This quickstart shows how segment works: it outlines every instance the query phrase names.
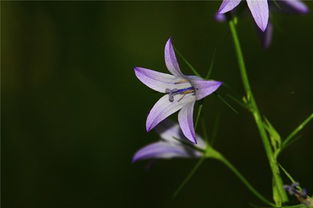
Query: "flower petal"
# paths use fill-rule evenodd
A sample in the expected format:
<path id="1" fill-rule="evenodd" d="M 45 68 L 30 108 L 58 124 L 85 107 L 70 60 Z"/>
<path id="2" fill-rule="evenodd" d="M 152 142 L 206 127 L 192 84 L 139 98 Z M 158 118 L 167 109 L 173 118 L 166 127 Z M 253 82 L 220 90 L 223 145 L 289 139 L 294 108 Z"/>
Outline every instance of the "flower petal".
<path id="1" fill-rule="evenodd" d="M 191 82 L 191 83 L 194 88 L 195 88 L 196 92 L 196 96 L 197 100 L 199 100 L 209 95 L 215 91 L 221 86 L 222 82 L 209 80 L 198 80 L 194 79 L 189 81 Z"/>
<path id="2" fill-rule="evenodd" d="M 308 13 L 309 12 L 309 8 L 302 2 L 299 0 L 283 0 L 279 1 L 279 3 L 284 4 L 287 8 L 288 11 L 304 14 Z"/>
<path id="3" fill-rule="evenodd" d="M 166 89 L 183 88 L 187 88 L 191 86 L 188 82 L 183 83 L 179 84 L 174 84 L 176 83 L 182 80 L 181 79 L 170 74 L 163 73 L 148 69 L 140 67 L 135 67 L 134 70 L 136 75 L 139 80 L 152 89 L 162 93 L 166 93 Z"/>
<path id="4" fill-rule="evenodd" d="M 137 151 L 133 157 L 132 162 L 135 162 L 139 160 L 149 159 L 156 158 L 162 159 L 179 158 L 179 157 L 184 158 L 190 158 L 201 157 L 202 153 L 182 144 L 174 144 L 162 141 L 154 143 L 153 143 L 146 146 Z"/>
<path id="5" fill-rule="evenodd" d="M 181 71 L 176 57 L 174 49 L 172 43 L 171 38 L 169 38 L 165 46 L 164 57 L 165 55 L 165 63 L 169 72 L 175 76 L 180 77 L 184 77 L 184 76 Z"/>
<path id="6" fill-rule="evenodd" d="M 195 102 L 191 102 L 183 107 L 180 111 L 178 115 L 178 120 L 182 131 L 186 137 L 189 141 L 195 144 L 197 143 L 196 138 L 195 132 L 194 128 L 193 115 L 194 106 Z"/>
<path id="7" fill-rule="evenodd" d="M 166 119 L 166 120 L 160 123 L 155 129 L 162 139 L 163 139 L 167 142 L 172 143 L 177 143 L 181 144 L 182 143 L 178 140 L 182 140 L 182 142 L 186 141 L 187 142 L 188 140 L 184 135 L 179 125 L 179 124 L 176 123 L 169 119 Z M 206 146 L 204 141 L 200 136 L 196 134 L 197 145 L 196 143 L 195 146 L 202 149 L 205 149 Z"/>
<path id="8" fill-rule="evenodd" d="M 178 139 L 185 140 L 185 138 L 187 142 L 187 140 L 184 135 L 180 128 L 179 124 L 169 119 L 166 119 L 158 125 L 155 129 L 156 131 L 162 139 L 168 142 L 173 143 L 182 143 L 178 141 Z"/>
<path id="9" fill-rule="evenodd" d="M 239 4 L 241 0 L 223 0 L 223 1 L 218 11 L 219 14 L 223 14 L 232 10 Z"/>
<path id="10" fill-rule="evenodd" d="M 259 28 L 263 31 L 265 31 L 266 28 L 268 23 L 269 15 L 269 9 L 267 0 L 247 0 L 247 3 L 250 10 L 255 21 Z"/>
<path id="11" fill-rule="evenodd" d="M 197 98 L 192 94 L 180 95 L 176 95 L 174 101 L 172 102 L 169 101 L 169 96 L 170 95 L 166 94 L 158 100 L 158 101 L 153 107 L 149 113 L 146 123 L 146 130 L 149 131 L 152 129 L 162 121 L 169 116 L 179 110 L 188 103 L 193 101 Z"/>

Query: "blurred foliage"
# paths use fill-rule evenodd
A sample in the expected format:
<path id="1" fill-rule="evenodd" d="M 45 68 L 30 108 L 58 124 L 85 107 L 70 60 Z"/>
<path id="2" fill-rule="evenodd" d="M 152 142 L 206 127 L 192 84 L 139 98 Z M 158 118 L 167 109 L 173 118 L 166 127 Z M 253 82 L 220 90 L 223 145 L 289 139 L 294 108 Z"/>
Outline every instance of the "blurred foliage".
<path id="1" fill-rule="evenodd" d="M 144 126 L 147 113 L 159 96 L 137 80 L 132 69 L 136 65 L 166 72 L 163 57 L 163 47 L 168 37 L 172 36 L 175 46 L 203 76 L 209 68 L 211 57 L 216 48 L 215 63 L 211 78 L 224 81 L 238 94 L 242 93 L 237 65 L 227 26 L 214 21 L 213 16 L 218 7 L 219 2 L 23 2 L 1 2 L 1 35 L 2 153 L 2 207 L 61 207 L 204 207 L 249 207 L 248 203 L 259 203 L 224 166 L 215 161 L 206 161 L 176 199 L 170 197 L 196 162 L 192 160 L 158 161 L 147 169 L 145 162 L 131 164 L 131 156 L 141 146 L 157 139 L 155 132 L 146 134 Z M 253 23 L 249 14 L 239 18 L 239 29 L 253 88 L 262 111 L 284 138 L 312 112 L 313 42 L 313 13 L 303 16 L 275 14 L 271 18 L 275 27 L 272 47 L 268 50 L 262 49 Z M 257 130 L 249 114 L 238 107 L 239 114 L 235 114 L 215 96 L 210 96 L 204 106 L 203 116 L 210 132 L 216 116 L 220 115 L 220 128 L 216 141 L 216 148 L 227 156 L 260 191 L 270 197 L 271 178 Z M 280 157 L 280 162 L 303 186 L 313 193 L 312 164 L 313 127 L 309 124 L 301 133 L 303 137 L 287 149 Z M 183 71 L 189 71 L 184 64 Z"/>

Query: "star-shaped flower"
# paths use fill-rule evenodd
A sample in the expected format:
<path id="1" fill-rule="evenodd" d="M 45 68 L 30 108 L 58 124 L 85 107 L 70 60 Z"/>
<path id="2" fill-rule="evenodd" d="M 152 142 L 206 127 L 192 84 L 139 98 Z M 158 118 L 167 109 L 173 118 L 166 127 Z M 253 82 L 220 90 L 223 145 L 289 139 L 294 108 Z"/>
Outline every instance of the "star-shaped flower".
<path id="1" fill-rule="evenodd" d="M 268 1 L 269 1 L 270 5 L 274 2 L 267 0 L 246 0 L 248 6 L 255 21 L 259 28 L 263 31 L 265 31 L 268 25 L 269 15 L 269 6 Z M 277 9 L 284 11 L 289 11 L 299 13 L 306 13 L 309 11 L 305 4 L 300 1 L 302 0 L 281 0 L 276 2 L 279 7 L 281 7 Z M 231 11 L 237 7 L 241 1 L 242 0 L 223 0 L 223 1 L 218 11 L 218 14 L 224 14 L 230 11 Z"/>
<path id="2" fill-rule="evenodd" d="M 183 134 L 178 124 L 170 121 L 166 120 L 156 127 L 156 130 L 160 136 L 162 140 L 150 144 L 145 146 L 136 152 L 131 162 L 135 162 L 139 160 L 152 159 L 160 159 L 181 158 L 197 158 L 203 156 L 206 146 L 204 141 L 197 135 L 197 144 L 190 144 L 187 139 Z"/>
<path id="3" fill-rule="evenodd" d="M 165 95 L 160 98 L 151 110 L 147 118 L 146 125 L 146 130 L 149 131 L 159 124 L 162 121 L 179 110 L 178 121 L 183 133 L 191 142 L 196 143 L 196 136 L 194 128 L 193 115 L 193 111 L 195 102 L 202 99 L 217 90 L 221 86 L 222 82 L 210 80 L 205 80 L 196 76 L 185 75 L 181 72 L 173 47 L 171 39 L 169 39 L 166 44 L 165 49 L 165 62 L 168 70 L 171 74 L 163 73 L 140 67 L 135 67 L 134 70 L 136 75 L 139 80 L 152 89 L 165 94 Z"/>
<path id="4" fill-rule="evenodd" d="M 309 12 L 309 10 L 307 6 L 300 0 L 280 0 L 275 2 L 271 0 L 267 3 L 269 3 L 269 7 L 271 11 L 285 13 L 301 14 L 305 14 Z M 230 11 L 234 14 L 238 14 L 242 12 L 237 8 L 239 7 L 234 6 L 235 2 L 233 1 L 227 1 L 227 2 L 224 0 L 217 13 L 215 16 L 216 21 L 223 22 L 227 20 L 226 16 L 224 15 L 229 11 Z M 272 40 L 273 28 L 273 26 L 269 20 L 267 24 L 264 31 L 258 22 L 258 20 L 254 18 L 257 23 L 263 47 L 267 49 L 270 45 Z M 256 10 L 258 11 L 253 10 L 255 12 L 260 12 L 260 10 Z M 241 2 L 239 1 L 235 1 L 239 4 Z M 263 15 L 259 15 L 260 17 Z M 232 4 L 230 3 L 233 2 Z"/>

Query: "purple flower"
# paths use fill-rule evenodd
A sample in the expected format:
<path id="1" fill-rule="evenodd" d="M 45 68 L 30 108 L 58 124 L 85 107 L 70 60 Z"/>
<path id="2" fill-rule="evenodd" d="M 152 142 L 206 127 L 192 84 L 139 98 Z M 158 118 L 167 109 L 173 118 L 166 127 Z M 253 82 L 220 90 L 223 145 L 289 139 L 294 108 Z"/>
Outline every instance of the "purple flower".
<path id="1" fill-rule="evenodd" d="M 203 80 L 202 78 L 195 76 L 185 75 L 181 72 L 173 47 L 171 39 L 169 39 L 166 44 L 165 49 L 165 61 L 167 68 L 171 74 L 163 73 L 140 67 L 135 67 L 134 70 L 136 75 L 139 80 L 152 89 L 165 94 L 156 103 L 151 110 L 147 118 L 146 125 L 146 130 L 149 131 L 152 129 L 165 119 L 175 112 L 179 111 L 178 120 L 183 133 L 191 142 L 196 143 L 196 138 L 193 120 L 193 111 L 195 102 L 209 95 L 218 89 L 222 83 L 217 81 L 209 80 Z"/>
<path id="2" fill-rule="evenodd" d="M 269 6 L 270 10 L 286 13 L 305 14 L 309 12 L 309 10 L 307 6 L 300 0 L 279 0 L 274 3 L 273 1 L 269 1 Z M 268 48 L 270 46 L 272 39 L 273 29 L 273 25 L 269 21 L 265 30 L 262 30 L 258 23 L 259 29 L 259 33 L 261 38 L 262 44 L 264 48 Z M 228 3 L 224 3 L 225 0 L 224 0 L 221 6 L 219 10 L 215 16 L 215 20 L 219 22 L 223 22 L 227 20 L 227 18 L 225 14 L 227 10 L 232 7 L 225 5 Z M 233 9 L 229 10 L 230 11 L 235 14 L 240 13 L 236 7 L 235 9 L 236 5 Z M 238 3 L 240 2 L 239 0 Z"/>
<path id="3" fill-rule="evenodd" d="M 267 27 L 269 18 L 269 10 L 268 0 L 246 0 L 248 6 L 255 21 L 259 28 L 263 31 L 265 31 Z M 278 4 L 278 10 L 285 11 L 289 11 L 299 13 L 307 13 L 309 10 L 304 3 L 301 2 L 301 0 L 279 0 L 281 1 L 276 1 L 277 5 L 276 6 L 276 8 Z M 223 1 L 218 11 L 218 14 L 224 14 L 230 11 L 231 11 L 237 7 L 241 1 L 242 0 L 223 0 Z M 275 7 L 275 4 L 270 1 L 269 2 L 269 3 L 274 5 Z"/>
<path id="4" fill-rule="evenodd" d="M 162 140 L 158 141 L 159 142 L 152 143 L 146 146 L 137 151 L 133 157 L 132 162 L 135 162 L 139 160 L 159 158 L 157 159 L 183 158 L 195 158 L 200 157 L 203 155 L 206 146 L 204 141 L 199 137 L 197 136 L 198 144 L 190 144 L 187 139 L 183 134 L 178 124 L 175 123 L 168 120 L 166 120 L 156 127 L 156 130 L 160 136 Z"/>

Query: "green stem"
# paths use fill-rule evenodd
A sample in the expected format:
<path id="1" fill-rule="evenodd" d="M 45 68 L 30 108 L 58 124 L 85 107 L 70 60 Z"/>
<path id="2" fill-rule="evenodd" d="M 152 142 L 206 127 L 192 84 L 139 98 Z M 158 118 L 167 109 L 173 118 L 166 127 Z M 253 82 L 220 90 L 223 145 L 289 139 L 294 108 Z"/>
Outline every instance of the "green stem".
<path id="1" fill-rule="evenodd" d="M 291 141 L 308 123 L 313 119 L 313 113 L 303 122 L 292 132 L 288 136 L 284 141 L 282 145 L 282 148 L 280 149 L 284 149 Z"/>
<path id="2" fill-rule="evenodd" d="M 177 189 L 173 195 L 173 198 L 176 198 L 181 191 L 184 187 L 189 181 L 199 168 L 205 160 L 207 158 L 203 157 L 195 164 L 195 166 L 193 168 L 184 180 Z"/>
<path id="3" fill-rule="evenodd" d="M 265 150 L 273 175 L 273 179 L 278 191 L 280 199 L 279 201 L 283 202 L 288 200 L 286 193 L 283 187 L 283 183 L 279 172 L 279 168 L 271 146 L 270 141 L 266 133 L 265 127 L 264 127 L 261 115 L 253 95 L 250 85 L 248 77 L 245 63 L 238 36 L 234 20 L 229 21 L 229 25 L 237 56 L 239 67 L 243 85 L 245 90 L 246 96 L 247 101 L 251 108 L 251 112 L 253 116 L 259 131 Z M 275 204 L 280 206 L 279 202 Z"/>
<path id="4" fill-rule="evenodd" d="M 259 193 L 247 180 L 226 158 L 222 157 L 217 159 L 219 160 L 225 164 L 242 182 L 253 194 L 263 202 L 268 205 L 271 206 L 276 206 L 268 200 Z"/>

